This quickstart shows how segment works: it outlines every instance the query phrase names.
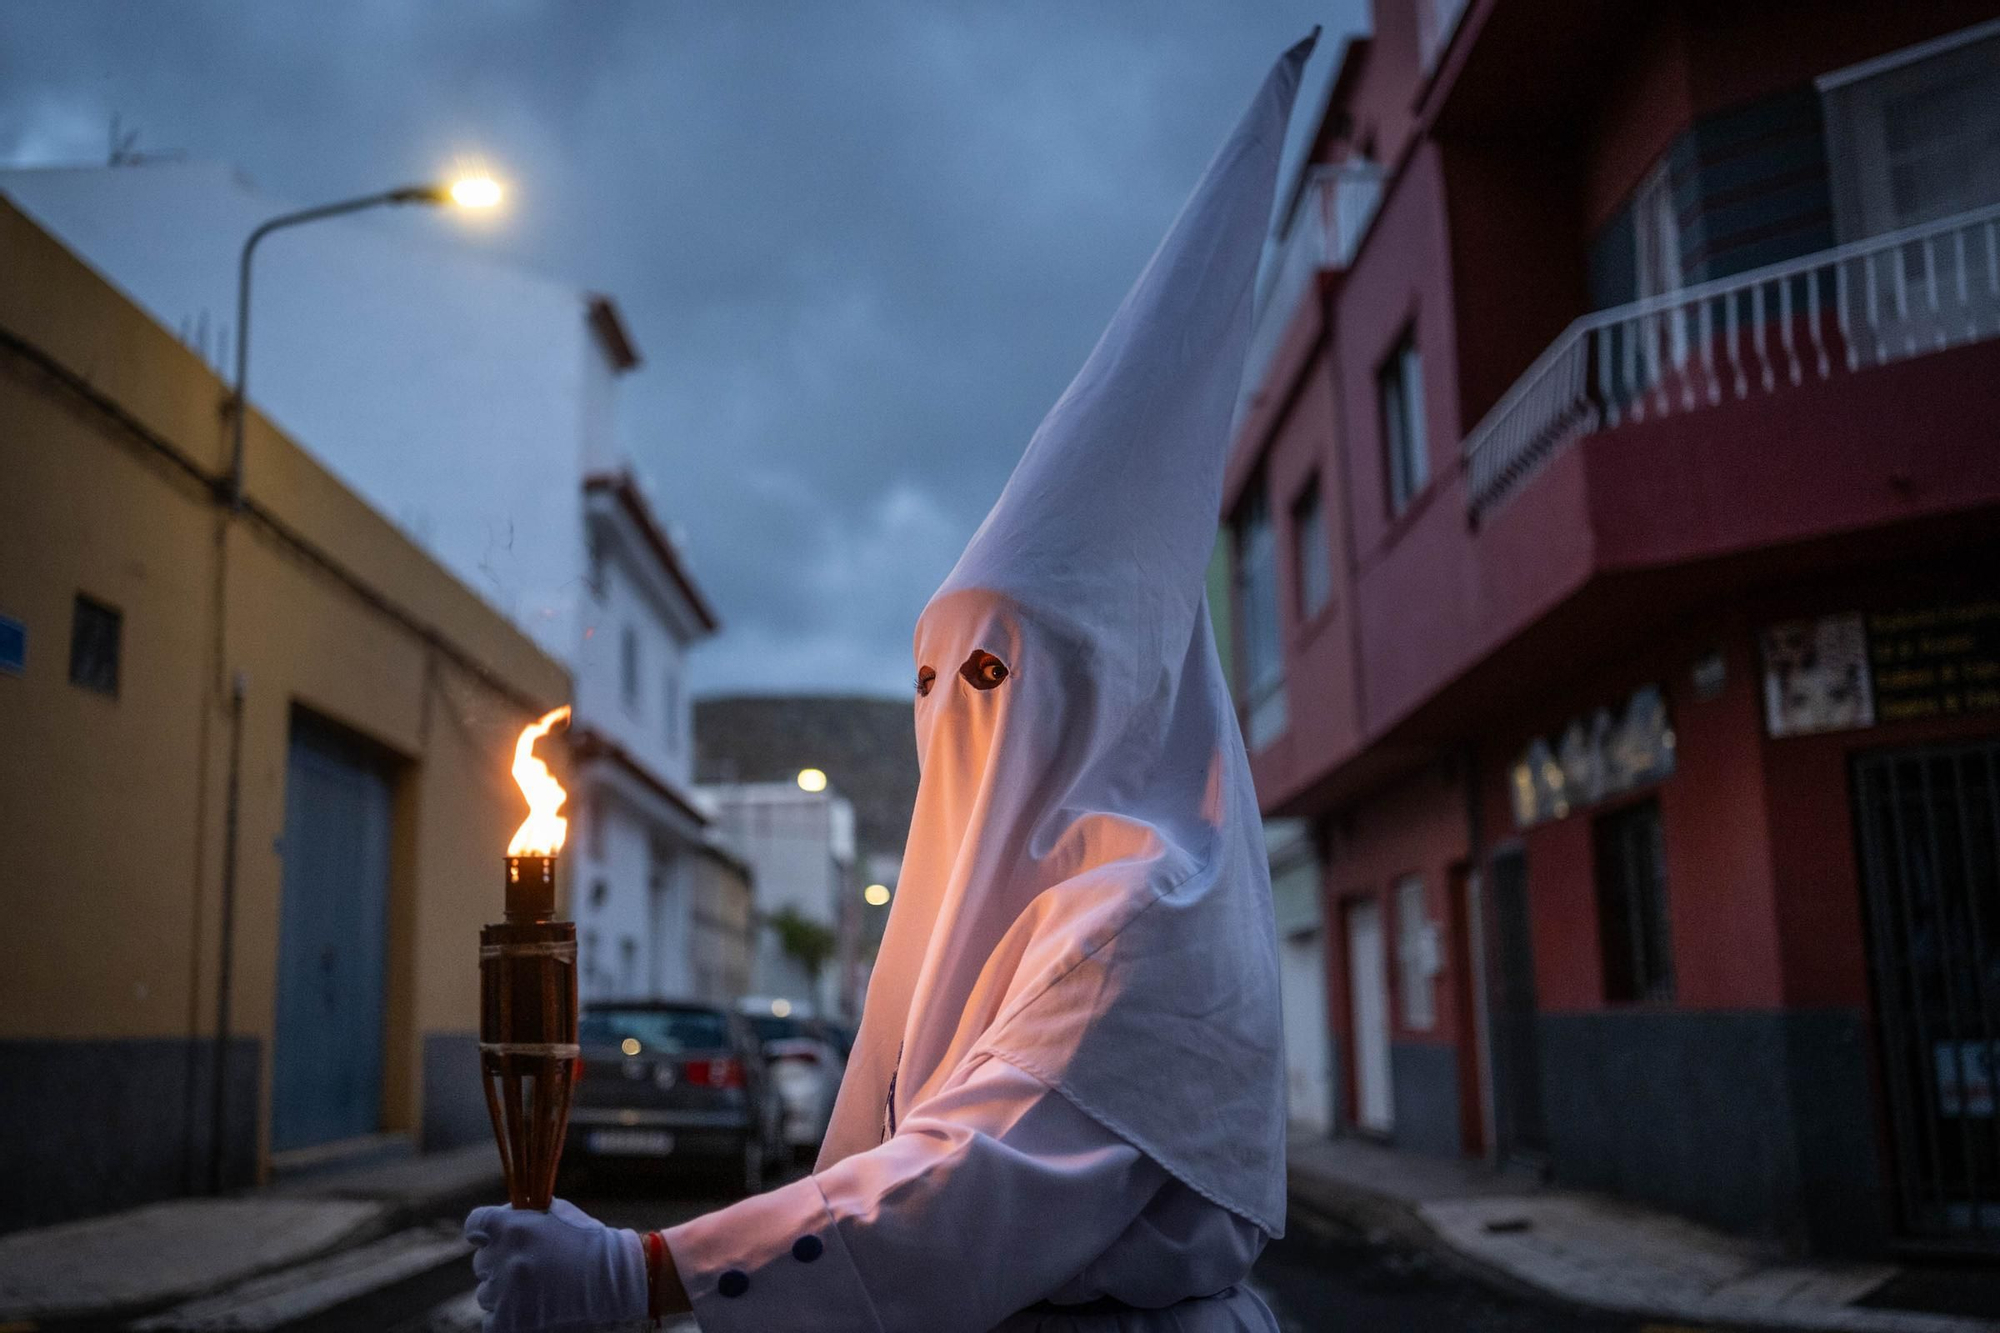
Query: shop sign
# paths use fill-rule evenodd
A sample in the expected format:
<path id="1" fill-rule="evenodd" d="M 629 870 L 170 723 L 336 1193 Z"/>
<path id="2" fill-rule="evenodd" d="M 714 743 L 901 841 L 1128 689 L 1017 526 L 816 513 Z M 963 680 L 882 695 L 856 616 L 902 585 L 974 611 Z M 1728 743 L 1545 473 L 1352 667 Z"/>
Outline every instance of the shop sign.
<path id="1" fill-rule="evenodd" d="M 1866 728 L 1880 723 L 1946 718 L 1966 713 L 2000 710 L 2000 599 L 1870 614 L 1851 613 L 1772 625 L 1762 635 L 1767 730 L 1773 738 Z"/>
<path id="2" fill-rule="evenodd" d="M 2000 709 L 2000 599 L 1868 616 L 1868 632 L 1877 721 L 1888 722 L 1926 719 Z"/>
<path id="3" fill-rule="evenodd" d="M 1566 816 L 1573 810 L 1664 779 L 1674 771 L 1675 739 L 1660 688 L 1650 685 L 1636 691 L 1616 718 L 1608 707 L 1571 720 L 1557 739 L 1536 738 L 1509 772 L 1515 823 L 1522 829 Z"/>

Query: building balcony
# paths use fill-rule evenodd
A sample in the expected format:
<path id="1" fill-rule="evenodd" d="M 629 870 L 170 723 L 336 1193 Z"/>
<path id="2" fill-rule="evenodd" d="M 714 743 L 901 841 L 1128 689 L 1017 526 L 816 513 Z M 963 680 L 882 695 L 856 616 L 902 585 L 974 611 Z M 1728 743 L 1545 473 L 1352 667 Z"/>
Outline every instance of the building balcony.
<path id="1" fill-rule="evenodd" d="M 1476 521 L 1504 505 L 1545 464 L 1583 438 L 1636 422 L 1713 410 L 1757 396 L 1779 396 L 1888 364 L 2000 336 L 2000 204 L 1584 316 L 1553 342 L 1471 432 L 1462 447 L 1468 505 Z"/>
<path id="2" fill-rule="evenodd" d="M 1913 562 L 1956 559 L 1990 544 L 2000 506 L 2000 205 L 1584 317 L 1555 339 L 1463 442 L 1463 466 L 1435 479 L 1379 541 L 1361 549 L 1343 613 L 1352 619 L 1344 650 L 1327 634 L 1286 644 L 1283 676 L 1321 684 L 1292 698 L 1286 728 L 1252 759 L 1267 814 L 1307 814 L 1486 729 L 1495 717 L 1530 706 L 1547 683 L 1646 651 L 1665 627 L 1785 585 Z M 1351 667 L 1312 655 L 1350 652 Z"/>

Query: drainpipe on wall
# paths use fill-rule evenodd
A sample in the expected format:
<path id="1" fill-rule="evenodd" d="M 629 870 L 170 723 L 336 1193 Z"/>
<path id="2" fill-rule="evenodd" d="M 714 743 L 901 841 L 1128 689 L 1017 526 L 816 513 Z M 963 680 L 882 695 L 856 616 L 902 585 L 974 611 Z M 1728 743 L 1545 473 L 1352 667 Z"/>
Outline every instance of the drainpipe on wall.
<path id="1" fill-rule="evenodd" d="M 230 750 L 227 778 L 219 928 L 220 932 L 210 1135 L 210 1192 L 222 1194 L 226 1183 L 226 1098 L 233 963 L 233 919 L 235 906 L 243 718 L 248 676 L 240 669 L 232 675 L 230 689 Z"/>

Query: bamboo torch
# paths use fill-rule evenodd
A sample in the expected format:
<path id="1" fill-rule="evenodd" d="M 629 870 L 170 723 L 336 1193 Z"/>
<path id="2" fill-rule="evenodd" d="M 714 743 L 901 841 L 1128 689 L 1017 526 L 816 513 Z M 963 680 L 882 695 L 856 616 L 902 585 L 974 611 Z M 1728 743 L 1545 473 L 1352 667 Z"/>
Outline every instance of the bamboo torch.
<path id="1" fill-rule="evenodd" d="M 555 869 L 568 821 L 558 814 L 567 794 L 534 751 L 534 744 L 571 714 L 567 705 L 550 712 L 524 730 L 517 743 L 512 771 L 531 810 L 511 841 L 505 863 L 503 922 L 482 927 L 480 944 L 482 1082 L 501 1157 L 510 1200 L 515 1208 L 546 1210 L 552 1201 L 579 1060 L 575 923 L 555 920 Z"/>

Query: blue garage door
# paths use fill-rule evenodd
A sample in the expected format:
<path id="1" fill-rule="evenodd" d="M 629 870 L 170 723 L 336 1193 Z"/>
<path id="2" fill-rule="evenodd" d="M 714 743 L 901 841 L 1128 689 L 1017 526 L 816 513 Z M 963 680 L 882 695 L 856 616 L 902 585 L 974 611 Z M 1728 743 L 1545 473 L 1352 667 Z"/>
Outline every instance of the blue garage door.
<path id="1" fill-rule="evenodd" d="M 392 783 L 386 763 L 371 748 L 304 714 L 294 714 L 287 771 L 276 1033 L 273 1057 L 273 1150 L 283 1151 L 373 1132 L 380 1126 L 387 906 Z"/>

